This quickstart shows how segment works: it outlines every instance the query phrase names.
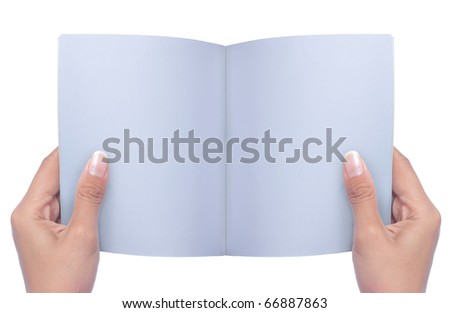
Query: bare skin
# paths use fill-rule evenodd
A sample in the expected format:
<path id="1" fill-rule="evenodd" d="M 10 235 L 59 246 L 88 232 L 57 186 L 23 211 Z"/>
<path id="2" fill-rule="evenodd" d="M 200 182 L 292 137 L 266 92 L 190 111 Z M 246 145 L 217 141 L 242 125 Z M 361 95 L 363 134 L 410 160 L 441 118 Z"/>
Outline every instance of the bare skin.
<path id="1" fill-rule="evenodd" d="M 408 159 L 394 148 L 393 159 L 393 223 L 387 226 L 383 225 L 377 208 L 376 193 L 370 173 L 363 160 L 353 153 L 348 153 L 345 158 L 349 161 L 344 164 L 344 179 L 349 200 L 353 209 L 354 221 L 353 259 L 356 277 L 361 292 L 425 292 L 436 246 L 438 241 L 441 219 L 438 211 L 425 193 L 423 188 Z"/>
<path id="2" fill-rule="evenodd" d="M 14 211 L 11 218 L 13 234 L 21 266 L 27 292 L 90 292 L 94 286 L 99 260 L 98 223 L 98 213 L 105 190 L 108 176 L 107 164 L 99 161 L 103 156 L 98 154 L 89 161 L 82 173 L 79 182 L 74 205 L 74 214 L 68 226 L 59 223 L 59 152 L 56 148 L 42 163 L 23 199 Z"/>
<path id="3" fill-rule="evenodd" d="M 394 149 L 393 160 L 393 223 L 387 226 L 383 225 L 377 209 L 376 193 L 370 173 L 363 160 L 355 153 L 347 153 L 343 173 L 348 196 L 354 215 L 354 230 L 353 259 L 356 277 L 361 292 L 425 292 L 439 233 L 441 218 L 439 213 L 425 193 L 410 163 L 398 150 Z M 42 163 L 28 191 L 21 202 L 14 211 L 11 218 L 14 238 L 22 270 L 27 292 L 89 292 L 93 289 L 99 261 L 98 224 L 98 214 L 106 187 L 108 176 L 108 165 L 100 161 L 104 155 L 96 153 L 88 162 L 81 175 L 78 185 L 72 218 L 68 226 L 59 224 L 59 152 L 56 148 Z"/>

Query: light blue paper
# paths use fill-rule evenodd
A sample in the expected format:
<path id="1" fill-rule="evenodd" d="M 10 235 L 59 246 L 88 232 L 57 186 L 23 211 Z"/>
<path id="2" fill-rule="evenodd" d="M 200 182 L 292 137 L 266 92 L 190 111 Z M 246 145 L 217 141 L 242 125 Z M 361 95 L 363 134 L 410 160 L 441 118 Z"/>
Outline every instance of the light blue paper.
<path id="1" fill-rule="evenodd" d="M 349 150 L 358 150 L 364 158 L 373 175 L 380 212 L 385 223 L 390 223 L 393 116 L 393 70 L 392 37 L 387 35 L 300 36 L 260 40 L 227 47 L 193 40 L 147 36 L 83 35 L 62 35 L 59 44 L 59 124 L 62 222 L 67 224 L 72 213 L 75 192 L 80 173 L 93 151 L 102 150 L 102 142 L 109 137 L 123 138 L 123 129 L 130 129 L 132 136 L 140 139 L 170 137 L 177 128 L 184 136 L 192 128 L 200 138 L 216 137 L 225 142 L 231 138 L 261 137 L 268 128 L 276 138 L 293 137 L 294 147 L 301 147 L 301 140 L 311 136 L 325 140 L 326 128 L 332 128 L 334 138 L 347 137 L 339 150 L 343 153 Z M 158 164 L 147 162 L 140 164 L 135 153 L 128 165 L 122 162 L 111 164 L 107 191 L 100 215 L 100 247 L 104 251 L 143 255 L 166 256 L 236 255 L 276 256 L 311 255 L 351 250 L 353 225 L 351 210 L 346 198 L 342 176 L 342 163 L 334 155 L 332 162 L 307 163 L 303 160 L 287 165 L 283 160 L 287 153 L 274 153 L 278 162 L 272 165 L 261 158 L 256 164 L 229 163 L 176 163 L 170 153 L 168 163 Z M 310 151 L 312 155 L 323 153 L 324 145 Z M 234 160 L 246 154 L 234 149 Z"/>

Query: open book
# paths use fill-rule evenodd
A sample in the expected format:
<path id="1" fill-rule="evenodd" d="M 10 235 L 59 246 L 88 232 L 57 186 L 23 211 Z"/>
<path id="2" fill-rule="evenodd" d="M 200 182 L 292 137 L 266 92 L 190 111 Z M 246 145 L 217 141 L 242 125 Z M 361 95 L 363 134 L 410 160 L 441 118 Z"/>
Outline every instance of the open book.
<path id="1" fill-rule="evenodd" d="M 99 226 L 101 250 L 130 254 L 164 256 L 240 255 L 259 256 L 292 256 L 331 253 L 351 250 L 353 225 L 351 209 L 347 200 L 342 177 L 343 155 L 350 150 L 360 151 L 373 175 L 380 213 L 384 222 L 389 224 L 391 213 L 391 172 L 393 125 L 393 58 L 392 37 L 388 35 L 341 35 L 301 36 L 267 39 L 226 46 L 186 39 L 145 36 L 99 35 L 62 35 L 59 40 L 59 125 L 62 223 L 68 223 L 72 212 L 77 182 L 85 163 L 95 150 L 106 150 L 111 165 L 107 192 L 101 209 Z"/>

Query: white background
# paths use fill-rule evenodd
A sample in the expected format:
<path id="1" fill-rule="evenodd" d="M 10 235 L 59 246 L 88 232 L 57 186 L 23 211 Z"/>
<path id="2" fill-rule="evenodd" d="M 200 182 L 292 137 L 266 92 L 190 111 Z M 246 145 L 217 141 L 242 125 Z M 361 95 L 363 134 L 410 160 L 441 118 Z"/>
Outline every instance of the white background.
<path id="1" fill-rule="evenodd" d="M 329 297 L 327 312 L 341 312 L 357 307 L 366 311 L 444 310 L 450 306 L 445 298 L 448 294 L 450 254 L 448 182 L 449 165 L 450 45 L 450 11 L 443 1 L 202 1 L 0 1 L 0 167 L 0 306 L 4 312 L 15 312 L 22 308 L 33 309 L 37 312 L 70 312 L 93 307 L 110 312 L 121 311 L 121 299 L 191 298 L 197 299 L 222 297 L 263 301 L 268 297 Z M 92 295 L 25 295 L 22 278 L 10 231 L 9 216 L 22 197 L 41 160 L 57 145 L 57 36 L 62 33 L 102 33 L 164 35 L 190 38 L 224 44 L 277 36 L 312 34 L 389 33 L 395 37 L 395 144 L 412 162 L 429 196 L 441 212 L 443 219 L 441 235 L 426 295 L 359 295 L 353 272 L 351 253 L 301 258 L 251 258 L 229 257 L 185 258 L 158 258 L 127 256 L 102 253 L 96 285 Z"/>

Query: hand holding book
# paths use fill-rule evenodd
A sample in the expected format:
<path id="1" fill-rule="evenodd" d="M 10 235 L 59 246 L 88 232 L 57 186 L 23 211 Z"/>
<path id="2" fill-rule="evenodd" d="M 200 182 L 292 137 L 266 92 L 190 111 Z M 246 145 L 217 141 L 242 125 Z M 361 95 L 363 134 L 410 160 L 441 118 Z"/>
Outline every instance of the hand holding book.
<path id="1" fill-rule="evenodd" d="M 378 212 L 373 182 L 367 166 L 357 153 L 347 153 L 343 173 L 347 194 L 352 205 L 355 221 L 353 256 L 356 276 L 361 292 L 421 292 L 425 291 L 439 234 L 440 224 L 440 215 L 425 193 L 410 163 L 398 150 L 394 148 L 393 163 L 393 191 L 395 195 L 393 206 L 394 223 L 384 227 Z M 73 216 L 68 226 L 61 225 L 58 220 L 59 214 L 59 203 L 57 197 L 59 190 L 59 169 L 58 150 L 56 149 L 41 165 L 26 195 L 14 211 L 11 218 L 14 238 L 26 286 L 28 292 L 89 292 L 93 288 L 99 259 L 98 230 L 98 212 L 105 189 L 108 175 L 106 164 L 98 166 L 101 155 L 95 154 L 86 166 L 80 178 Z"/>

